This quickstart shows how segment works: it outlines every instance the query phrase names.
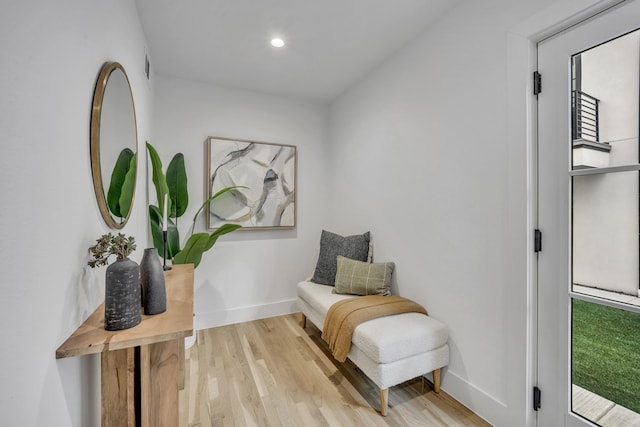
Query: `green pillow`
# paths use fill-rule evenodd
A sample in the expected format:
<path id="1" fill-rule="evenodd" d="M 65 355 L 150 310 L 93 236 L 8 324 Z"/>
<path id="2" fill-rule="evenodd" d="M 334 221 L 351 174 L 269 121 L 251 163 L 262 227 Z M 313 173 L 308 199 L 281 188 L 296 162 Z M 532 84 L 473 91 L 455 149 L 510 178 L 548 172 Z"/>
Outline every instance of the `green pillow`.
<path id="1" fill-rule="evenodd" d="M 391 280 L 393 271 L 395 266 L 394 262 L 380 263 L 370 263 L 353 260 L 342 256 L 337 256 L 337 270 L 335 278 L 335 287 L 333 292 L 338 294 L 367 295 L 390 295 Z"/>

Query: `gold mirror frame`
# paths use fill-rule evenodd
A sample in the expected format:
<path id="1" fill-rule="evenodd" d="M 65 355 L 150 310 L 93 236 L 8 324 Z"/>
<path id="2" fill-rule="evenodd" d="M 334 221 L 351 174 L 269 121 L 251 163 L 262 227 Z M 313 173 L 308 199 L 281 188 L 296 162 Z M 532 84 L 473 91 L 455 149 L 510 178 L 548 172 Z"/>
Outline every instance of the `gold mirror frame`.
<path id="1" fill-rule="evenodd" d="M 137 135 L 137 121 L 135 111 L 135 107 L 128 77 L 124 69 L 120 63 L 116 62 L 106 62 L 101 69 L 96 84 L 93 100 L 91 116 L 90 152 L 91 160 L 91 166 L 94 189 L 100 212 L 104 220 L 109 227 L 115 229 L 121 229 L 126 225 L 133 209 L 133 205 L 135 198 L 135 194 L 137 185 L 134 186 L 131 203 L 131 207 L 125 218 L 119 222 L 115 221 L 117 217 L 112 215 L 108 207 L 102 172 L 104 165 L 101 164 L 101 151 L 106 148 L 101 146 L 101 131 L 104 132 L 102 128 L 103 103 L 105 98 L 105 94 L 108 87 L 109 79 L 114 71 L 119 70 L 123 75 L 128 91 L 129 98 L 126 100 L 131 102 L 131 109 L 133 113 L 133 128 L 134 132 L 132 144 L 133 152 L 137 153 L 138 140 Z M 136 155 L 136 170 L 137 168 L 138 160 Z M 119 124 L 115 122 L 115 127 Z"/>

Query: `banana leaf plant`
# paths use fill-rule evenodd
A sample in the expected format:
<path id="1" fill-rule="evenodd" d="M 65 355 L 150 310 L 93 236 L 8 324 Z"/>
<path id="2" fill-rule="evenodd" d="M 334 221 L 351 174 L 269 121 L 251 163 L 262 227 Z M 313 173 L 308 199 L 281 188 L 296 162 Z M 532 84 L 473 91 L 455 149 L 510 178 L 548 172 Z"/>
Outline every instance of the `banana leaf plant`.
<path id="1" fill-rule="evenodd" d="M 220 236 L 230 233 L 242 227 L 238 224 L 225 224 L 218 228 L 210 234 L 205 232 L 194 233 L 196 220 L 205 207 L 223 194 L 239 187 L 227 187 L 222 189 L 205 201 L 194 215 L 191 233 L 184 246 L 180 249 L 180 238 L 176 220 L 185 213 L 189 202 L 187 186 L 187 178 L 183 153 L 177 153 L 172 159 L 168 166 L 165 174 L 162 169 L 162 165 L 159 155 L 153 146 L 147 142 L 147 147 L 152 167 L 152 179 L 156 192 L 158 205 L 149 205 L 149 216 L 154 246 L 160 255 L 163 256 L 163 237 L 162 232 L 165 195 L 168 194 L 167 201 L 168 222 L 167 227 L 167 258 L 171 260 L 173 264 L 182 264 L 193 263 L 196 268 L 200 264 L 203 254 L 214 246 Z"/>
<path id="2" fill-rule="evenodd" d="M 131 208 L 135 186 L 136 178 L 137 156 L 131 149 L 125 148 L 120 152 L 112 173 L 106 199 L 108 208 L 112 215 L 122 220 L 128 217 Z"/>

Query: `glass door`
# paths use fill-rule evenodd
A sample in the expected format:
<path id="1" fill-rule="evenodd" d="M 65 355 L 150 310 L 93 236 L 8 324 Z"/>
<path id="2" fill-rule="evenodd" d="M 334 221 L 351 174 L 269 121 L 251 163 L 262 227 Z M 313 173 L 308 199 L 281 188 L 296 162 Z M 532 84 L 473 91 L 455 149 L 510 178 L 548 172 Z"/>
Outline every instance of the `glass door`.
<path id="1" fill-rule="evenodd" d="M 545 239 L 538 261 L 538 383 L 543 395 L 537 425 L 640 426 L 640 154 L 638 136 L 639 122 L 640 84 L 640 7 L 637 1 L 627 3 L 538 45 L 539 70 L 543 77 L 543 92 L 539 96 L 539 223 Z"/>
<path id="2" fill-rule="evenodd" d="M 571 408 L 574 413 L 602 426 L 640 425 L 640 327 L 639 268 L 640 250 L 639 227 L 640 221 L 638 129 L 640 30 L 636 30 L 574 55 L 571 60 L 572 79 L 571 202 L 571 329 Z"/>

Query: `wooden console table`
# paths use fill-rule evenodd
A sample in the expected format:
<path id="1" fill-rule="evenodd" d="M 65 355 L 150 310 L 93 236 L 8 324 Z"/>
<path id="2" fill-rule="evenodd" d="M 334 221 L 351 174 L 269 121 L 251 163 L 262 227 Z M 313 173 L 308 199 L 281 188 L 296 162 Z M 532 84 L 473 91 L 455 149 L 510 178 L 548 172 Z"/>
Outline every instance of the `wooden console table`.
<path id="1" fill-rule="evenodd" d="M 104 326 L 104 303 L 56 350 L 56 359 L 96 353 L 101 353 L 102 427 L 136 427 L 179 426 L 178 391 L 184 387 L 184 338 L 193 334 L 193 298 L 194 268 L 192 264 L 182 265 L 174 265 L 172 269 L 165 272 L 167 303 L 167 309 L 164 313 L 150 316 L 142 315 L 142 323 L 132 328 L 119 331 L 105 331 Z"/>

